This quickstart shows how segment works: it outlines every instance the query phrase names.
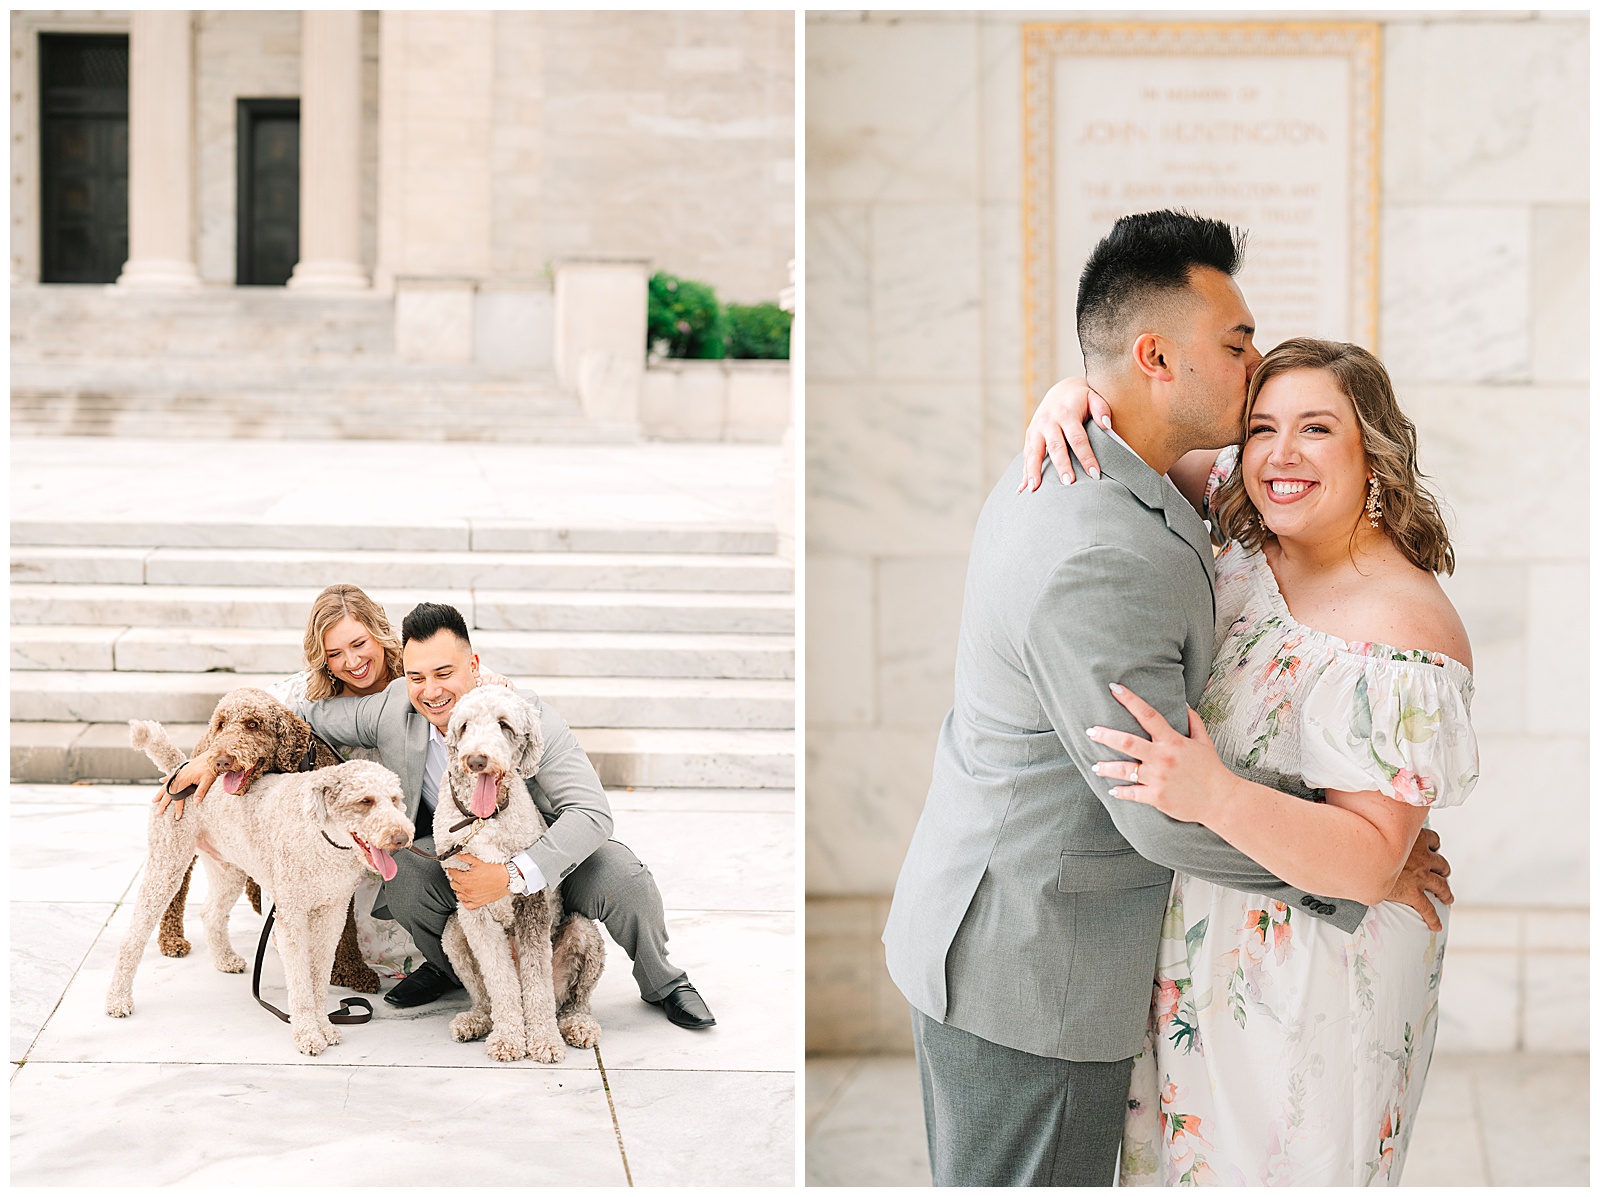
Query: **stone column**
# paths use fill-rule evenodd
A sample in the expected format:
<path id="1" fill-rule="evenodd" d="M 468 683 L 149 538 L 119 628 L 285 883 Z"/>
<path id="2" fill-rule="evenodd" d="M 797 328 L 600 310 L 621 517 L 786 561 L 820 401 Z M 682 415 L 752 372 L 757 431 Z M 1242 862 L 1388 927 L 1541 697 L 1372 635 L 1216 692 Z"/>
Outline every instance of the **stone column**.
<path id="1" fill-rule="evenodd" d="M 789 365 L 790 391 L 789 421 L 783 436 L 780 460 L 774 476 L 774 506 L 779 556 L 792 562 L 796 557 L 796 439 L 795 422 L 798 380 L 793 371 L 794 346 L 800 343 L 802 313 L 797 313 L 795 287 L 795 262 L 793 258 L 788 262 L 789 284 L 780 293 L 780 307 L 796 316 L 791 331 L 791 355 Z"/>
<path id="2" fill-rule="evenodd" d="M 618 431 L 637 431 L 646 355 L 649 261 L 644 259 L 558 258 L 555 264 L 555 312 L 554 363 L 560 384 L 577 389 L 586 418 L 594 425 Z"/>
<path id="3" fill-rule="evenodd" d="M 300 259 L 288 283 L 291 288 L 310 290 L 362 290 L 369 283 L 360 260 L 361 17 L 358 11 L 302 11 Z"/>
<path id="4" fill-rule="evenodd" d="M 187 11 L 140 11 L 132 13 L 130 38 L 129 147 L 129 257 L 117 282 L 123 287 L 186 288 L 199 286 L 194 250 L 193 87 L 191 13 Z"/>

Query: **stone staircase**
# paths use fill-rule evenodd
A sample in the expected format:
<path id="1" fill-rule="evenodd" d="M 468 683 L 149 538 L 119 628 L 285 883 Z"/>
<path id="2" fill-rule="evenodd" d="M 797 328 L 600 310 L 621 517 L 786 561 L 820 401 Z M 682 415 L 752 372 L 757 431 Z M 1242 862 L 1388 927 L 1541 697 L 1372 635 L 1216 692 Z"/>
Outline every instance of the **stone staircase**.
<path id="1" fill-rule="evenodd" d="M 589 426 L 577 395 L 560 387 L 550 368 L 426 365 L 399 359 L 394 344 L 394 299 L 372 295 L 310 296 L 277 288 L 222 288 L 183 293 L 122 293 L 111 287 L 36 286 L 11 291 L 11 435 L 66 435 L 137 437 L 499 441 L 604 441 L 618 436 Z M 529 328 L 529 343 L 550 332 Z"/>
<path id="2" fill-rule="evenodd" d="M 303 624 L 313 596 L 333 580 L 359 584 L 384 606 L 395 626 L 418 600 L 447 601 L 463 611 L 484 664 L 539 694 L 568 720 L 608 787 L 791 789 L 794 763 L 794 614 L 792 568 L 774 555 L 775 534 L 762 528 L 534 527 L 501 520 L 426 527 L 360 527 L 252 522 L 162 523 L 101 521 L 22 521 L 12 525 L 11 648 L 12 780 L 30 782 L 139 781 L 157 776 L 147 758 L 128 747 L 126 719 L 151 718 L 165 722 L 182 748 L 190 749 L 219 697 L 235 687 L 269 683 L 300 668 Z"/>

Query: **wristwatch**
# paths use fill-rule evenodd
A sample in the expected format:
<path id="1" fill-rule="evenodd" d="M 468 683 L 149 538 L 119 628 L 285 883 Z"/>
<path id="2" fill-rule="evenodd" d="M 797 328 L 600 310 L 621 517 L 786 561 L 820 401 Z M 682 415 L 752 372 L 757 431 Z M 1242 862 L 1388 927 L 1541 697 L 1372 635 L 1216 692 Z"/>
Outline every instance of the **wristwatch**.
<path id="1" fill-rule="evenodd" d="M 527 883 L 520 870 L 512 860 L 506 860 L 505 865 L 507 872 L 508 891 L 512 894 L 523 895 L 527 894 Z"/>

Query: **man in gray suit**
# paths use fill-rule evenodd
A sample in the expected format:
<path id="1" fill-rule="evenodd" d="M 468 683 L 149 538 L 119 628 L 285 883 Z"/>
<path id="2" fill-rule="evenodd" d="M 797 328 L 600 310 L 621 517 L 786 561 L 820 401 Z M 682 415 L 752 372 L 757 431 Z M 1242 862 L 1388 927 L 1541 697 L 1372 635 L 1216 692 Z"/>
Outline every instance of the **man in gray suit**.
<path id="1" fill-rule="evenodd" d="M 884 935 L 890 975 L 911 1004 L 934 1183 L 942 1185 L 1112 1184 L 1133 1057 L 1141 1047 L 1172 868 L 1275 899 L 1350 930 L 1366 912 L 1360 904 L 1301 892 L 1262 869 L 1201 825 L 1175 822 L 1149 806 L 1116 800 L 1090 766 L 1106 755 L 1084 732 L 1096 724 L 1143 734 L 1108 688 L 1122 682 L 1182 729 L 1208 678 L 1214 642 L 1213 552 L 1196 510 L 1164 475 L 1185 453 L 1237 441 L 1247 381 L 1260 357 L 1252 343 L 1254 320 L 1234 280 L 1241 244 L 1227 224 L 1163 211 L 1123 218 L 1095 250 L 1081 277 L 1077 314 L 1088 379 L 1110 406 L 1117 435 L 1088 424 L 1098 478 L 1019 495 L 1020 457 L 990 493 L 973 536 L 957 655 L 954 706 L 941 727 L 930 791 L 901 871 Z M 1433 841 L 1415 851 L 1393 895 L 1437 921 L 1422 888 L 1447 895 Z M 1304 792 L 1287 778 L 1256 778 L 1280 789 Z"/>
<path id="2" fill-rule="evenodd" d="M 649 869 L 624 845 L 609 838 L 613 826 L 610 808 L 594 768 L 563 718 L 534 695 L 521 694 L 541 720 L 544 748 L 537 775 L 524 781 L 548 826 L 545 834 L 506 864 L 484 862 L 463 851 L 455 859 L 466 868 L 446 870 L 438 863 L 407 852 L 396 853 L 397 876 L 383 884 L 372 913 L 404 925 L 425 957 L 426 962 L 384 996 L 387 1002 L 406 1007 L 428 1003 L 460 985 L 439 940 L 456 903 L 472 909 L 513 893 L 526 893 L 559 883 L 566 906 L 599 921 L 633 961 L 633 973 L 644 1000 L 660 1007 L 673 1024 L 693 1030 L 713 1026 L 716 1021 L 684 971 L 667 960 L 663 903 Z M 400 776 L 408 814 L 417 828 L 417 846 L 431 853 L 434 812 L 446 770 L 445 731 L 457 700 L 478 685 L 478 663 L 462 616 L 454 607 L 423 602 L 401 623 L 405 674 L 377 695 L 296 704 L 296 713 L 331 743 L 378 748 L 385 765 Z M 201 799 L 216 774 L 190 763 L 171 782 L 178 792 L 193 781 Z"/>

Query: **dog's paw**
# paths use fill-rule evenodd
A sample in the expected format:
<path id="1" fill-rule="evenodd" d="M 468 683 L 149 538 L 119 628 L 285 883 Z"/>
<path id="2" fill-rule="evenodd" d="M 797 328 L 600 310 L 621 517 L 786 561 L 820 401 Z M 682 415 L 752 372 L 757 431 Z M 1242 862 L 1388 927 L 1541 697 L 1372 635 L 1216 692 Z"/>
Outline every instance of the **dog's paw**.
<path id="1" fill-rule="evenodd" d="M 106 1004 L 106 1011 L 110 1016 L 118 1018 L 126 1017 L 132 1013 L 135 1006 L 130 995 L 112 995 L 108 996 Z"/>
<path id="2" fill-rule="evenodd" d="M 487 1053 L 492 1059 L 502 1062 L 508 1062 L 524 1058 L 528 1053 L 522 1042 L 504 1033 L 492 1034 L 486 1045 Z"/>
<path id="3" fill-rule="evenodd" d="M 332 1046 L 342 1042 L 342 1033 L 339 1028 L 331 1024 L 319 1028 L 327 1046 Z"/>
<path id="4" fill-rule="evenodd" d="M 247 963 L 241 956 L 231 952 L 226 955 L 220 955 L 215 958 L 215 965 L 218 970 L 227 973 L 243 973 L 246 969 Z"/>
<path id="5" fill-rule="evenodd" d="M 187 939 L 179 938 L 175 940 L 161 940 L 159 946 L 161 954 L 171 958 L 182 958 L 190 953 L 192 945 Z"/>
<path id="6" fill-rule="evenodd" d="M 530 1036 L 527 1054 L 529 1058 L 542 1063 L 552 1064 L 561 1063 L 565 1056 L 565 1046 L 559 1038 L 550 1038 L 540 1035 Z"/>
<path id="7" fill-rule="evenodd" d="M 561 1034 L 567 1044 L 577 1048 L 592 1048 L 600 1043 L 601 1029 L 597 1021 L 589 1014 L 570 1014 L 559 1017 L 558 1024 Z"/>
<path id="8" fill-rule="evenodd" d="M 469 1010 L 454 1017 L 450 1024 L 450 1032 L 453 1039 L 458 1042 L 468 1042 L 483 1038 L 492 1028 L 492 1021 L 489 1015 L 476 1010 Z"/>
<path id="9" fill-rule="evenodd" d="M 293 1037 L 296 1049 L 303 1054 L 315 1056 L 321 1053 L 327 1045 L 327 1041 L 320 1029 L 307 1027 L 294 1028 Z"/>

